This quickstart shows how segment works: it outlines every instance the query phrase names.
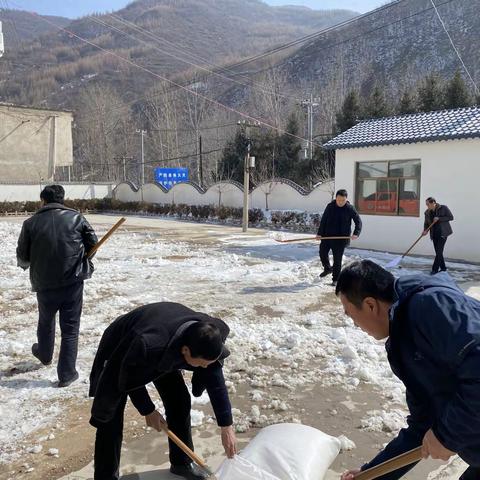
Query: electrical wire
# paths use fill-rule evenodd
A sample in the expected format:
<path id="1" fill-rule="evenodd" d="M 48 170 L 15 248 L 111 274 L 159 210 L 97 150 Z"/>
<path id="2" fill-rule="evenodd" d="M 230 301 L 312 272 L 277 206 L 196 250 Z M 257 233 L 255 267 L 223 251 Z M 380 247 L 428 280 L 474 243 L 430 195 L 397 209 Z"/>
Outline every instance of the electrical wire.
<path id="1" fill-rule="evenodd" d="M 446 26 L 444 21 L 441 16 L 436 4 L 435 4 L 434 0 L 430 0 L 432 5 L 439 20 L 453 48 L 454 52 L 455 52 L 472 84 L 473 84 L 475 94 L 479 93 L 478 87 L 475 81 L 468 68 L 464 62 L 462 57 L 453 40 Z"/>

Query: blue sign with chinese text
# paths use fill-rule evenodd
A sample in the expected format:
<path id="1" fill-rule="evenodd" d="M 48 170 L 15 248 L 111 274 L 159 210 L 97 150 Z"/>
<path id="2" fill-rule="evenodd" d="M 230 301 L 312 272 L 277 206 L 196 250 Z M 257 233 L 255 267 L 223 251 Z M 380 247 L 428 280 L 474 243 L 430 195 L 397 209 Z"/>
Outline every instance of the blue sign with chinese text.
<path id="1" fill-rule="evenodd" d="M 188 168 L 155 168 L 155 178 L 156 182 L 160 184 L 167 189 L 169 189 L 175 184 L 189 181 L 189 175 Z"/>

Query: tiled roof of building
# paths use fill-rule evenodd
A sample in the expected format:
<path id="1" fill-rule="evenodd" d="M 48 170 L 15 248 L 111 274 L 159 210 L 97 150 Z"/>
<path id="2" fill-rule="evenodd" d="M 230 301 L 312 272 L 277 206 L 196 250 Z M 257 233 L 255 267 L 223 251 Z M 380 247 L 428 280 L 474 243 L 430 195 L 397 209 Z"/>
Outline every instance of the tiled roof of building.
<path id="1" fill-rule="evenodd" d="M 324 145 L 327 150 L 357 148 L 362 147 L 435 141 L 472 138 L 480 138 L 480 106 L 473 107 L 445 110 L 374 119 L 362 121 L 353 127 L 334 138 Z"/>

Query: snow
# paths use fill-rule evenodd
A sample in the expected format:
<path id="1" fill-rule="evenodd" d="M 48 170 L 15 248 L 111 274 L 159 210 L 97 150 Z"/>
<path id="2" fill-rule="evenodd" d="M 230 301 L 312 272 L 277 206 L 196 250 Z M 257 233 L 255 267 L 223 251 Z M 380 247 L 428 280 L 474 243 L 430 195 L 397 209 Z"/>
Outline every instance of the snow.
<path id="1" fill-rule="evenodd" d="M 0 226 L 0 368 L 0 463 L 8 463 L 22 456 L 27 438 L 32 449 L 46 441 L 50 452 L 55 449 L 54 433 L 65 413 L 63 406 L 67 400 L 87 401 L 88 375 L 101 335 L 110 322 L 118 316 L 142 304 L 161 301 L 176 301 L 224 319 L 232 330 L 228 345 L 233 354 L 225 363 L 225 373 L 231 393 L 240 384 L 245 384 L 255 405 L 246 412 L 234 410 L 237 431 L 246 431 L 252 426 L 261 427 L 280 422 L 299 422 L 282 397 L 281 391 L 290 392 L 308 384 L 341 385 L 349 392 L 365 382 L 381 388 L 382 398 L 361 422 L 362 429 L 394 432 L 403 426 L 405 420 L 404 389 L 388 367 L 383 343 L 374 340 L 360 330 L 345 316 L 337 299 L 333 297 L 329 279 L 318 279 L 319 267 L 317 247 L 313 244 L 279 244 L 268 235 L 217 234 L 214 245 L 188 242 L 152 231 L 120 232 L 102 247 L 95 260 L 96 270 L 93 278 L 85 284 L 85 290 L 78 362 L 80 380 L 65 389 L 56 388 L 56 358 L 51 366 L 41 368 L 31 354 L 31 344 L 36 340 L 36 296 L 30 292 L 28 273 L 16 268 L 15 249 L 21 224 L 2 220 Z M 456 263 L 450 265 L 452 274 L 458 281 L 471 282 L 470 292 L 480 297 L 478 266 Z M 345 261 L 361 258 L 371 258 L 382 264 L 388 263 L 395 255 L 350 249 Z M 212 419 L 197 407 L 209 403 L 205 393 L 201 398 L 192 398 L 192 419 L 195 426 Z M 432 259 L 414 258 L 407 261 L 397 275 L 428 270 Z M 343 443 L 346 450 L 354 448 L 347 438 Z M 275 386 L 275 395 L 266 392 Z M 47 438 L 40 439 L 39 428 Z M 97 228 L 100 235 L 106 232 Z"/>
<path id="2" fill-rule="evenodd" d="M 354 442 L 344 435 L 340 435 L 338 438 L 341 444 L 341 451 L 343 452 L 350 451 L 356 449 L 356 445 Z"/>

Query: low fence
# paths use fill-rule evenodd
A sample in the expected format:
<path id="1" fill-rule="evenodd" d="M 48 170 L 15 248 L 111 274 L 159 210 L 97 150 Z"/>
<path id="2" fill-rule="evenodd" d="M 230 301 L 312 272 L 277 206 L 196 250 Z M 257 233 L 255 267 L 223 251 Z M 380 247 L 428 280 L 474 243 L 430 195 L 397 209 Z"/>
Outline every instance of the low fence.
<path id="1" fill-rule="evenodd" d="M 237 208 L 241 208 L 243 204 L 243 188 L 241 184 L 229 181 L 216 183 L 205 190 L 193 182 L 175 184 L 171 189 L 167 190 L 157 183 L 148 183 L 139 188 L 133 184 L 127 182 L 118 184 L 113 191 L 113 197 L 117 200 L 124 202 L 142 202 L 162 205 L 171 204 L 181 204 L 194 206 L 210 205 Z M 250 209 L 301 211 L 315 213 L 323 210 L 326 204 L 332 200 L 334 191 L 334 181 L 329 181 L 318 185 L 312 191 L 307 191 L 300 186 L 286 179 L 275 179 L 256 186 L 250 193 Z"/>
<path id="2" fill-rule="evenodd" d="M 49 183 L 38 183 L 32 184 L 26 183 L 22 184 L 16 183 L 0 183 L 0 202 L 15 202 L 38 201 L 41 190 Z M 108 183 L 76 183 L 60 182 L 65 189 L 66 199 L 99 199 L 107 197 L 111 197 L 114 189 L 114 184 Z"/>

